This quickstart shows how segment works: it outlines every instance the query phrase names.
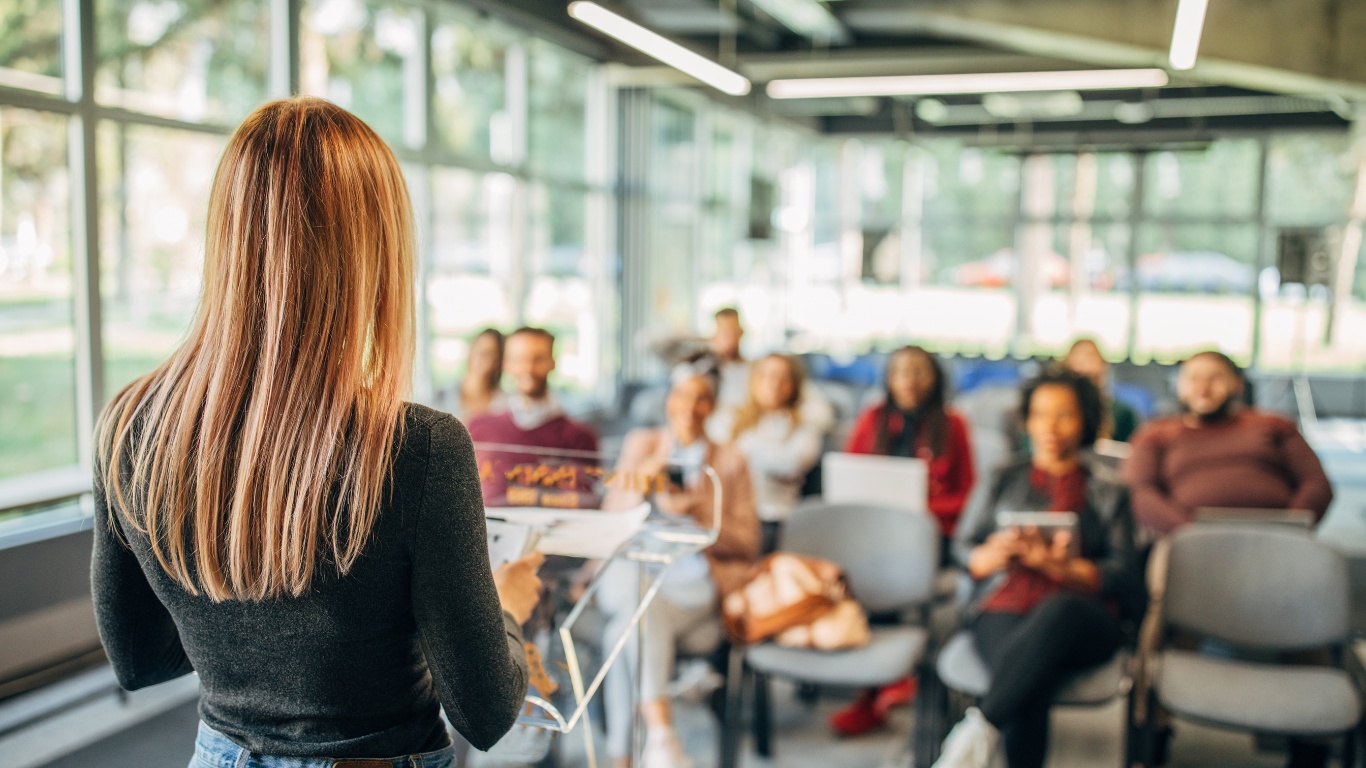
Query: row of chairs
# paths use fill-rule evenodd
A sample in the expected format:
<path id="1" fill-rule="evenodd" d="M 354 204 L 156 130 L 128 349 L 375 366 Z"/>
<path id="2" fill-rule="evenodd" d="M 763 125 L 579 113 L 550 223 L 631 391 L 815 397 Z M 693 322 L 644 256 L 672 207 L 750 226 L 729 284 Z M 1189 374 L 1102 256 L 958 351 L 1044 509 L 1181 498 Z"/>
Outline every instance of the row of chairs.
<path id="1" fill-rule="evenodd" d="M 1165 595 L 1146 629 L 1157 642 L 1135 654 L 1130 648 L 1103 665 L 1069 680 L 1058 692 L 1057 705 L 1096 706 L 1124 696 L 1128 701 L 1123 753 L 1125 766 L 1158 764 L 1163 751 L 1154 713 L 1158 707 L 1176 718 L 1268 736 L 1343 738 L 1343 768 L 1354 765 L 1362 711 L 1360 696 L 1344 666 L 1350 632 L 1348 572 L 1343 556 L 1302 531 L 1270 526 L 1212 524 L 1189 527 L 1173 536 L 1164 554 Z M 991 678 L 966 632 L 933 632 L 932 611 L 946 599 L 938 573 L 940 533 L 930 517 L 872 506 L 815 504 L 800 507 L 786 523 L 780 543 L 781 550 L 822 557 L 843 567 L 852 591 L 871 614 L 898 613 L 913 619 L 904 625 L 875 627 L 868 647 L 835 653 L 790 649 L 768 643 L 730 651 L 720 768 L 737 766 L 747 697 L 753 701 L 756 752 L 766 757 L 773 751 L 768 687 L 771 677 L 785 678 L 804 686 L 877 687 L 914 673 L 920 681 L 910 748 L 917 768 L 931 766 L 943 735 L 967 703 L 987 692 Z M 1167 646 L 1174 633 L 1200 638 L 1221 648 L 1242 651 L 1234 658 Z M 1316 664 L 1281 664 L 1284 655 L 1311 651 L 1327 654 Z M 1132 685 L 1137 673 L 1148 683 L 1139 688 Z"/>

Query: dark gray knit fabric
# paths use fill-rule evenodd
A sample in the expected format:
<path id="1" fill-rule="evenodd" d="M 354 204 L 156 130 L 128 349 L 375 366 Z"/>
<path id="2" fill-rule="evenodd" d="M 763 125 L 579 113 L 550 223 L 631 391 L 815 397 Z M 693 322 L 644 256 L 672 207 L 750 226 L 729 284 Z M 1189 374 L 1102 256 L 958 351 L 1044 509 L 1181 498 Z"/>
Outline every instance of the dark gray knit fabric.
<path id="1" fill-rule="evenodd" d="M 147 539 L 111 513 L 97 476 L 92 584 L 100 633 L 121 685 L 134 690 L 198 670 L 201 683 L 200 715 L 206 723 L 252 751 L 269 755 L 323 757 L 386 757 L 434 751 L 450 743 L 438 712 L 442 704 L 453 725 L 476 747 L 486 750 L 512 727 L 528 685 L 521 631 L 500 605 L 490 571 L 482 499 L 472 442 L 464 427 L 452 416 L 409 404 L 384 507 L 362 557 L 345 577 L 326 569 L 307 596 L 255 602 L 213 602 L 182 590 L 157 564 Z"/>

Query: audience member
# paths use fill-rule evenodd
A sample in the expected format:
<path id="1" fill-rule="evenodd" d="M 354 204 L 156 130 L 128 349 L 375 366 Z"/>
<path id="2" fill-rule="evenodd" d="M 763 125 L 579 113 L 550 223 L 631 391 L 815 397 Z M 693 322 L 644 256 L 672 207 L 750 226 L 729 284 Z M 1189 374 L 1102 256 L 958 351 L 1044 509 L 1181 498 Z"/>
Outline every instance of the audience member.
<path id="1" fill-rule="evenodd" d="M 776 539 L 777 527 L 798 503 L 805 475 L 819 462 L 824 437 L 822 429 L 804 421 L 800 408 L 806 376 L 799 361 L 790 356 L 775 353 L 762 358 L 753 366 L 748 401 L 732 414 L 718 414 L 716 418 L 722 419 L 720 430 L 729 433 L 729 441 L 744 454 L 752 472 L 758 514 L 764 525 L 764 551 L 770 551 Z"/>
<path id="2" fill-rule="evenodd" d="M 1088 338 L 1082 338 L 1075 341 L 1062 361 L 1066 369 L 1090 379 L 1101 393 L 1105 404 L 1105 416 L 1099 437 L 1127 443 L 1138 428 L 1140 419 L 1136 411 L 1113 396 L 1110 363 L 1103 357 L 1095 341 Z"/>
<path id="3" fill-rule="evenodd" d="M 715 327 L 709 343 L 711 353 L 716 360 L 718 375 L 717 407 L 721 410 L 740 408 L 747 399 L 750 375 L 750 363 L 742 356 L 741 343 L 744 333 L 738 310 L 728 307 L 717 311 L 714 316 Z"/>
<path id="4" fill-rule="evenodd" d="M 847 452 L 919 458 L 928 462 L 928 509 L 937 519 L 946 541 L 952 536 L 975 481 L 975 470 L 966 421 L 946 405 L 946 381 L 940 364 L 932 354 L 919 347 L 903 347 L 890 355 L 886 372 L 884 401 L 865 410 L 858 419 L 845 445 Z M 878 691 L 865 691 L 853 704 L 831 717 L 831 727 L 844 736 L 860 735 L 883 725 L 888 709 L 909 702 L 916 690 L 915 679 L 907 678 Z"/>
<path id="5" fill-rule="evenodd" d="M 1095 441 L 1103 418 L 1101 397 L 1090 380 L 1068 372 L 1047 373 L 1025 386 L 1021 407 L 1022 419 L 1033 444 L 1032 457 L 1001 470 L 984 505 L 973 510 L 959 532 L 958 554 L 977 585 L 977 595 L 966 623 L 978 651 L 992 673 L 990 690 L 948 736 L 936 768 L 985 768 L 998 764 L 1001 747 L 1010 768 L 1042 768 L 1046 755 L 1051 701 L 1061 678 L 1107 661 L 1120 647 L 1124 639 L 1121 618 L 1136 619 L 1143 607 L 1143 595 L 1133 556 L 1132 529 L 1127 493 L 1104 466 L 1090 464 L 1082 450 Z M 1073 512 L 1078 522 L 1074 529 L 1056 529 L 1049 539 L 1037 529 L 999 528 L 996 515 L 1008 511 Z"/>
<path id="6" fill-rule="evenodd" d="M 563 463 L 563 457 L 555 456 L 554 451 L 592 452 L 598 451 L 598 437 L 593 429 L 568 417 L 549 389 L 548 377 L 555 368 L 554 336 L 544 329 L 524 327 L 513 332 L 506 338 L 504 372 L 513 380 L 514 392 L 507 399 L 507 409 L 500 413 L 486 413 L 471 420 L 468 429 L 479 453 L 481 475 L 486 505 L 507 505 L 508 472 L 518 466 Z M 485 449 L 480 444 L 524 447 L 530 449 L 549 449 L 550 453 L 541 454 L 534 450 Z M 592 483 L 584 479 L 578 485 L 586 489 Z"/>
<path id="7" fill-rule="evenodd" d="M 1316 455 L 1290 420 L 1246 406 L 1241 401 L 1244 383 L 1240 368 L 1223 353 L 1208 351 L 1193 356 L 1181 366 L 1177 384 L 1177 394 L 1186 411 L 1183 415 L 1154 421 L 1140 430 L 1133 440 L 1133 452 L 1123 469 L 1131 488 L 1137 521 L 1161 537 L 1192 521 L 1200 508 L 1255 508 L 1308 510 L 1321 519 L 1333 497 L 1331 485 Z"/>
<path id="8" fill-rule="evenodd" d="M 470 343 L 465 376 L 453 390 L 448 393 L 444 405 L 446 410 L 466 422 L 485 413 L 499 413 L 506 409 L 507 396 L 500 386 L 503 371 L 504 349 L 504 338 L 501 332 L 493 328 L 484 328 Z"/>
<path id="9" fill-rule="evenodd" d="M 719 443 L 730 442 L 735 413 L 748 402 L 751 383 L 752 363 L 743 357 L 740 346 L 744 333 L 738 310 L 728 307 L 715 312 L 715 329 L 708 343 L 710 357 L 714 360 L 719 378 L 716 410 L 707 427 L 710 440 Z M 799 398 L 801 419 L 824 435 L 834 429 L 837 419 L 834 408 L 824 394 L 807 380 L 803 380 Z"/>
<path id="10" fill-rule="evenodd" d="M 642 711 L 647 728 L 643 764 L 649 768 L 675 768 L 690 764 L 673 727 L 672 708 L 666 692 L 679 648 L 694 654 L 709 652 L 721 643 L 720 600 L 739 585 L 758 555 L 760 534 L 749 470 L 742 453 L 733 447 L 713 444 L 707 439 L 704 424 L 715 407 L 716 379 L 687 366 L 678 367 L 666 403 L 667 427 L 635 430 L 626 437 L 617 474 L 644 478 L 670 474 L 669 467 L 682 467 L 682 476 L 669 479 L 668 489 L 654 494 L 653 503 L 665 514 L 689 518 L 697 524 L 710 527 L 717 513 L 709 480 L 698 469 L 705 464 L 715 470 L 723 492 L 719 539 L 702 554 L 674 563 L 657 595 L 645 610 L 642 641 L 627 641 L 628 666 L 619 662 L 609 672 L 605 703 L 609 751 L 618 766 L 630 766 L 632 710 L 631 679 L 637 680 Z M 596 597 L 606 619 L 605 643 L 612 643 L 627 631 L 639 599 L 639 565 L 613 560 Z M 605 508 L 621 506 L 622 499 L 608 498 Z"/>

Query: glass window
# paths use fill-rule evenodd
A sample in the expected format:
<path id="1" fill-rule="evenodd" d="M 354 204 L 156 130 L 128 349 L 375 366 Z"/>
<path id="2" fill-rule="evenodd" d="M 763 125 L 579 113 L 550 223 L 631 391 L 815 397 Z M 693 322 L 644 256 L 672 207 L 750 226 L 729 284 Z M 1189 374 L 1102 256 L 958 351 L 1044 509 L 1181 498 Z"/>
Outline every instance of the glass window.
<path id="1" fill-rule="evenodd" d="M 931 220 L 954 216 L 1013 216 L 1018 212 L 1021 177 L 1021 161 L 1019 157 L 996 150 L 965 147 L 955 141 L 926 141 L 924 145 L 935 162 L 929 164 L 925 185 L 925 218 Z"/>
<path id="2" fill-rule="evenodd" d="M 0 85 L 61 95 L 63 88 L 62 36 L 63 32 L 63 3 L 53 0 L 27 0 L 23 2 L 0 2 Z"/>
<path id="3" fill-rule="evenodd" d="M 1015 248 L 1015 233 L 1009 221 L 981 219 L 960 221 L 946 220 L 925 221 L 922 230 L 922 255 L 935 284 L 916 290 L 906 305 L 908 334 L 913 338 L 945 351 L 1005 354 L 1016 326 L 1017 301 L 1013 287 L 1014 273 L 1018 267 Z M 946 317 L 956 318 L 954 322 L 943 322 Z"/>
<path id="4" fill-rule="evenodd" d="M 225 143 L 224 137 L 145 126 L 105 122 L 99 131 L 99 159 L 101 180 L 101 266 L 106 390 L 111 395 L 132 379 L 151 370 L 175 348 L 187 330 L 199 299 L 208 201 L 213 175 Z"/>
<path id="5" fill-rule="evenodd" d="M 596 264 L 588 249 L 586 235 L 588 195 L 579 190 L 534 183 L 529 190 L 529 241 L 527 291 L 524 302 L 525 322 L 551 331 L 556 337 L 556 386 L 575 395 L 585 396 L 593 393 L 603 372 L 600 365 L 602 341 L 600 301 Z"/>
<path id="6" fill-rule="evenodd" d="M 1244 362 L 1251 359 L 1252 297 L 1257 285 L 1258 226 L 1251 224 L 1147 224 L 1139 228 L 1139 254 L 1134 274 L 1140 293 L 1138 300 L 1135 357 L 1175 361 L 1201 349 L 1215 347 Z"/>
<path id="7" fill-rule="evenodd" d="M 73 326 L 70 202 L 67 147 L 67 118 L 58 115 L 0 106 L 0 479 L 72 465 L 78 462 L 74 360 L 75 339 Z"/>
<path id="8" fill-rule="evenodd" d="M 269 63 L 269 24 L 265 0 L 222 0 L 210 3 L 193 0 L 96 0 L 98 63 L 95 95 L 102 103 L 194 121 L 235 122 L 266 98 Z"/>
<path id="9" fill-rule="evenodd" d="M 529 60 L 528 122 L 530 167 L 534 172 L 555 178 L 581 181 L 586 175 L 586 131 L 588 86 L 592 65 L 591 61 L 561 50 L 541 41 L 533 40 L 528 44 Z"/>
<path id="10" fill-rule="evenodd" d="M 699 161 L 696 138 L 696 124 L 692 110 L 662 99 L 656 99 L 652 115 L 652 139 L 650 171 L 651 190 L 662 199 L 691 202 L 695 200 Z"/>
<path id="11" fill-rule="evenodd" d="M 518 164 L 522 155 L 521 139 L 515 136 L 513 113 L 508 104 L 510 79 L 522 79 L 520 50 L 513 48 L 510 34 L 505 34 L 488 22 L 444 11 L 432 32 L 433 115 L 436 137 L 443 147 L 459 154 L 490 158 L 502 164 Z"/>
<path id="12" fill-rule="evenodd" d="M 1318 224 L 1344 219 L 1349 212 L 1357 163 L 1350 150 L 1350 137 L 1346 135 L 1306 134 L 1273 137 L 1269 142 L 1267 218 L 1280 224 Z"/>
<path id="13" fill-rule="evenodd" d="M 1260 148 L 1256 140 L 1221 140 L 1212 142 L 1204 151 L 1157 152 L 1146 156 L 1145 208 L 1148 213 L 1160 216 L 1190 217 L 1203 216 L 1252 217 L 1256 212 L 1260 153 Z"/>
<path id="14" fill-rule="evenodd" d="M 358 0 L 310 0 L 303 6 L 300 42 L 301 92 L 324 97 L 355 113 L 392 144 L 420 148 L 426 135 L 422 117 L 427 74 L 421 68 L 422 22 L 420 10 L 395 2 L 362 2 Z"/>
<path id="15" fill-rule="evenodd" d="M 513 254 L 515 228 L 513 214 L 518 182 L 507 173 L 481 174 L 461 169 L 441 168 L 431 170 L 433 214 L 427 293 L 432 378 L 435 392 L 449 390 L 463 373 L 470 339 L 484 327 L 492 326 L 507 331 L 518 322 L 518 306 L 510 287 L 517 277 Z"/>

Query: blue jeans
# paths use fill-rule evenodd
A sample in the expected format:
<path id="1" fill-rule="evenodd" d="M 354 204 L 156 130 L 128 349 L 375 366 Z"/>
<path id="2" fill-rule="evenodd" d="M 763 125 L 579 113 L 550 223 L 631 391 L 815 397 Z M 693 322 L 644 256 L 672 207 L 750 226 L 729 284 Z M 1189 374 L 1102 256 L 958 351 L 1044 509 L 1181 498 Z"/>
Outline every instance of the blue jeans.
<path id="1" fill-rule="evenodd" d="M 195 753 L 188 768 L 346 768 L 352 766 L 362 768 L 456 768 L 455 748 L 449 746 L 440 750 L 421 754 L 379 759 L 331 758 L 307 758 L 263 755 L 254 753 L 234 743 L 223 734 L 201 722 L 199 726 Z"/>

